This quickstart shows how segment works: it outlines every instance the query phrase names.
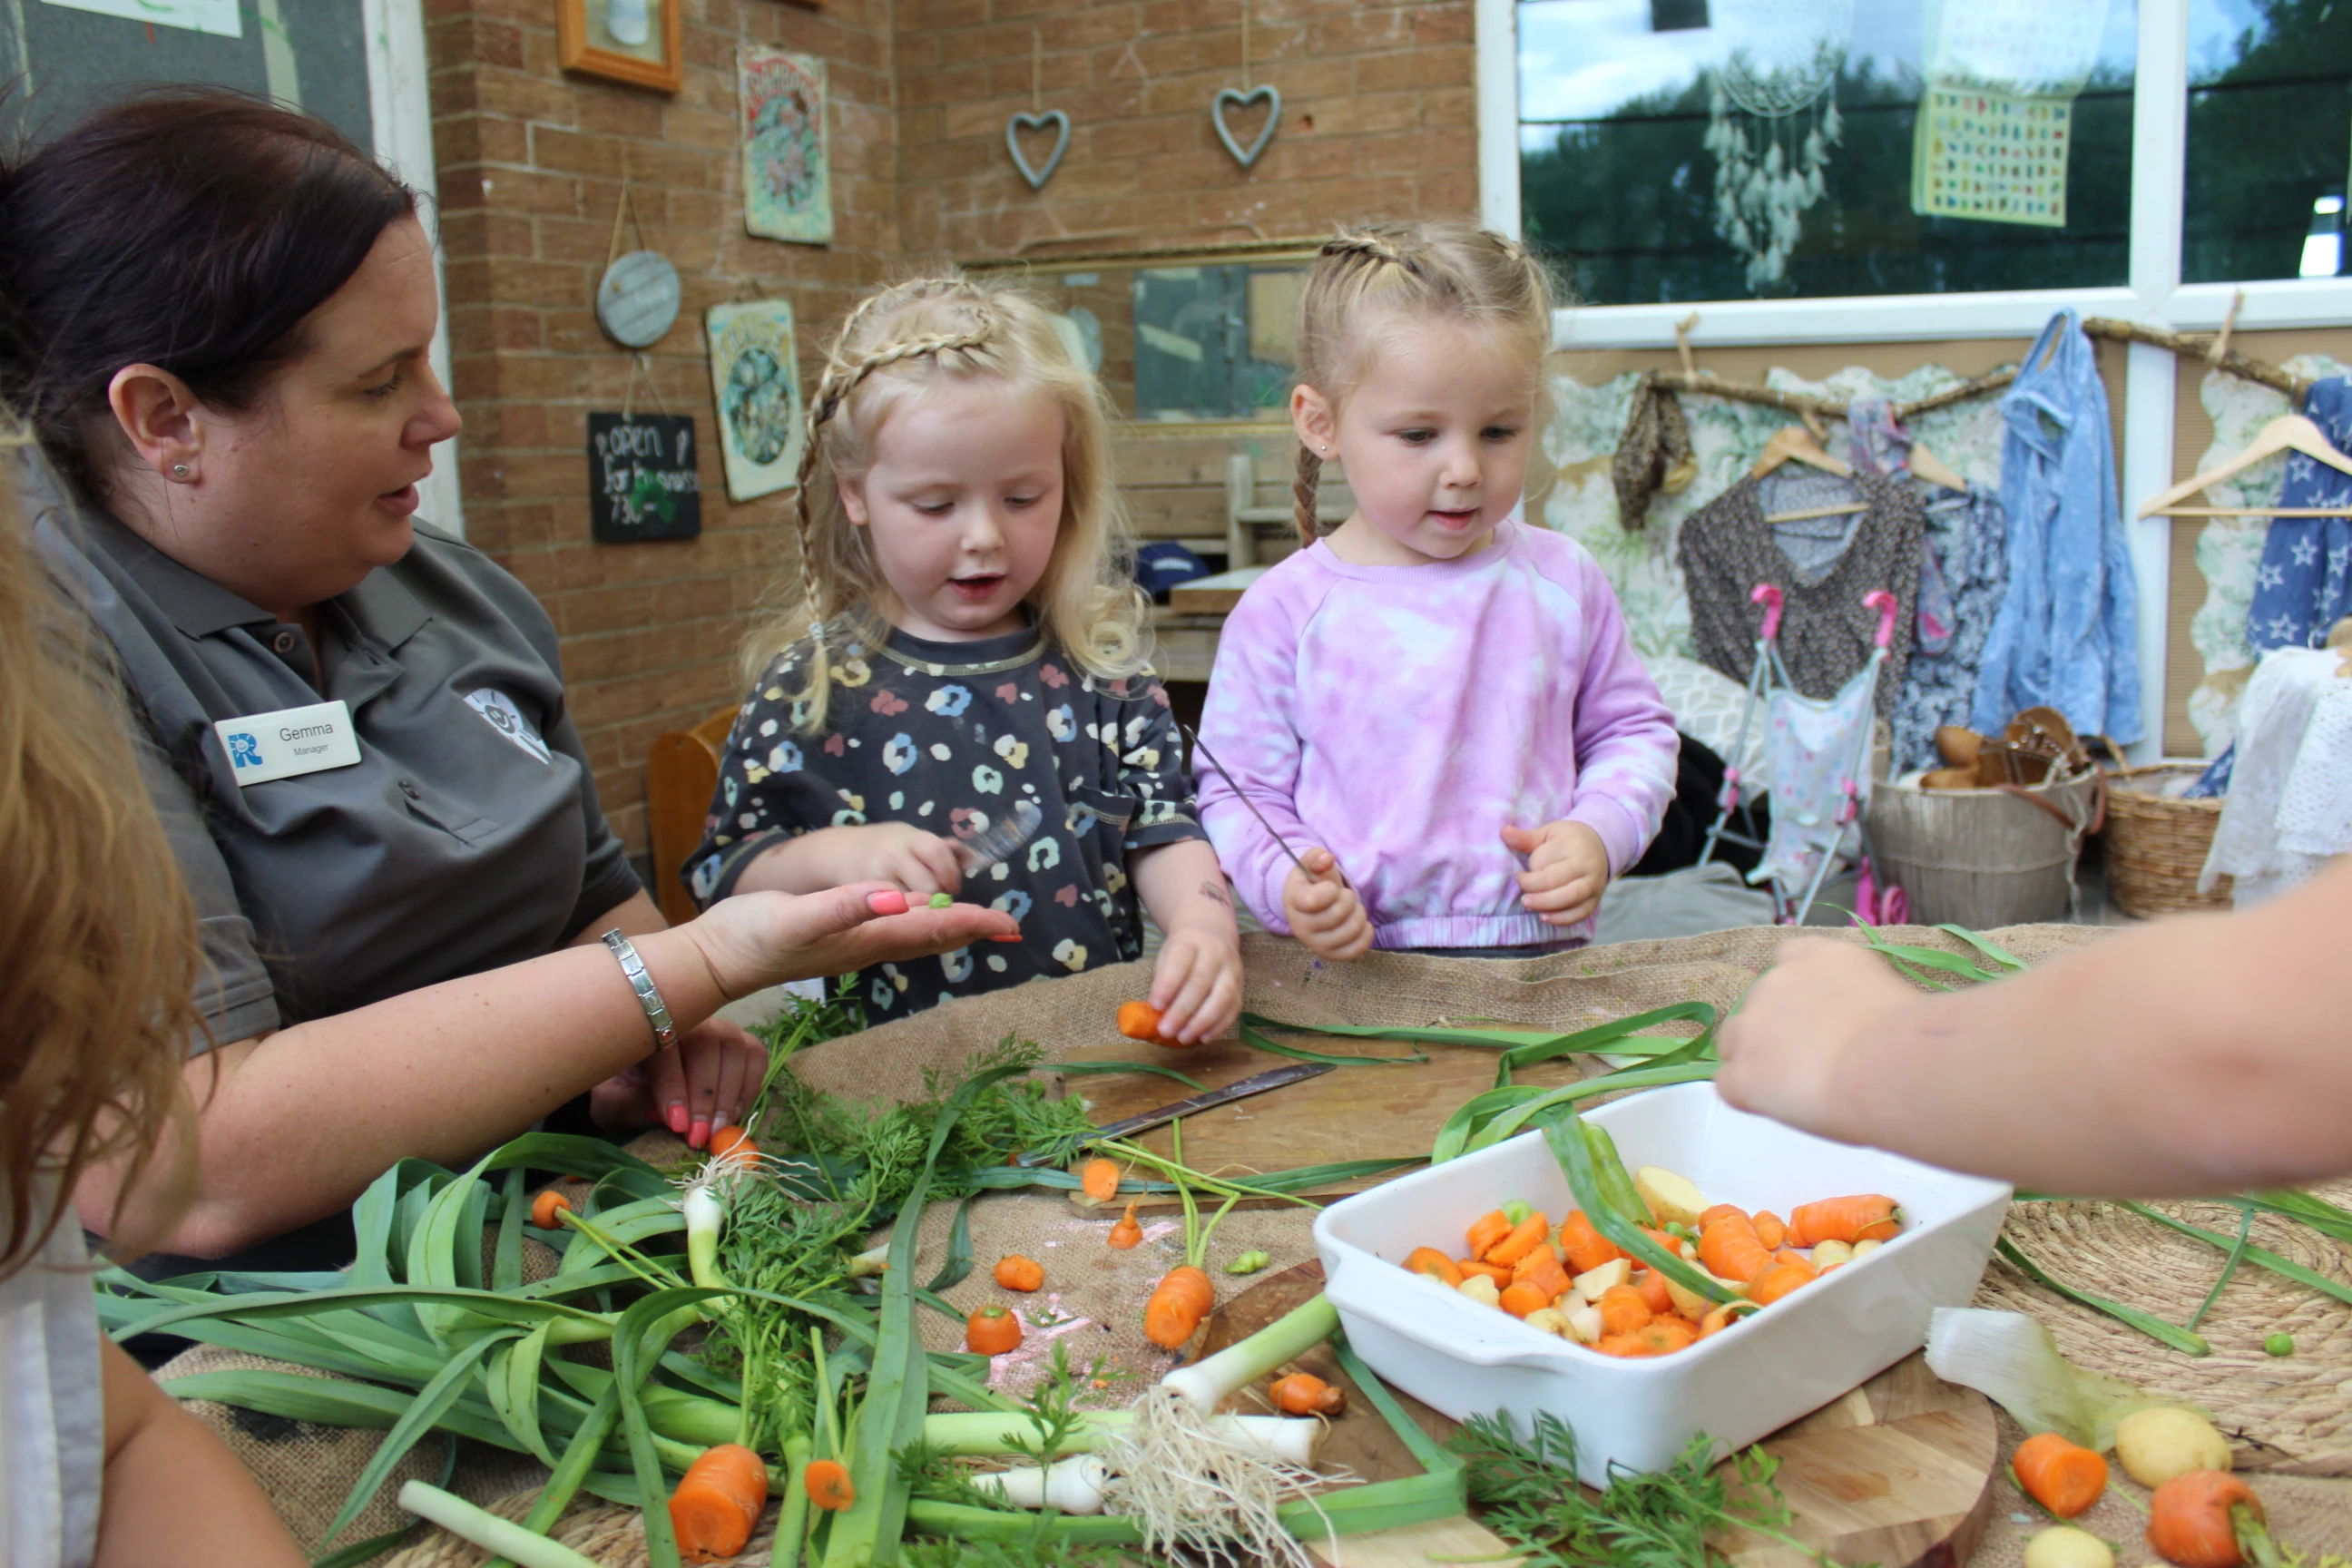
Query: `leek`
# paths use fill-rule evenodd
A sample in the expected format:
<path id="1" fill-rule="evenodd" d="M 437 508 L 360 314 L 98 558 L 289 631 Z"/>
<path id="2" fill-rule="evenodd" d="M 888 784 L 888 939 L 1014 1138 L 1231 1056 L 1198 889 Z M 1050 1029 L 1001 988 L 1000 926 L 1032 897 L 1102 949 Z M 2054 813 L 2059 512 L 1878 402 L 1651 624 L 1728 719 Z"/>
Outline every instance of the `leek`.
<path id="1" fill-rule="evenodd" d="M 1244 1340 L 1197 1363 L 1174 1369 L 1162 1378 L 1161 1385 L 1203 1414 L 1213 1412 L 1225 1398 L 1329 1338 L 1339 1328 L 1338 1312 L 1325 1295 L 1318 1293 L 1312 1300 Z"/>
<path id="2" fill-rule="evenodd" d="M 400 1507 L 486 1550 L 507 1558 L 524 1568 L 598 1568 L 592 1560 L 569 1547 L 418 1479 L 405 1481 L 396 1497 Z"/>
<path id="3" fill-rule="evenodd" d="M 2112 1448 L 2116 1424 L 2132 1411 L 2178 1403 L 2150 1396 L 2123 1380 L 2077 1368 L 2064 1359 L 2047 1326 L 2021 1313 L 1973 1308 L 1937 1308 L 1932 1314 L 1926 1352 L 1927 1366 L 1946 1382 L 1976 1389 L 2003 1407 L 2030 1435 L 2052 1431 L 2096 1452 Z"/>

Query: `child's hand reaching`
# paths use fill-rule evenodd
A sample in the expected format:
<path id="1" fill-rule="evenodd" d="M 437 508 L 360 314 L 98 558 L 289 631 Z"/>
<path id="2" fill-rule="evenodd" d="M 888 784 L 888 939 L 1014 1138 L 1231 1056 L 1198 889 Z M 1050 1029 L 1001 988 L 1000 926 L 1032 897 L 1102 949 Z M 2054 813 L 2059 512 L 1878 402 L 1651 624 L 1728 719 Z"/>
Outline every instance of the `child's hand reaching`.
<path id="1" fill-rule="evenodd" d="M 1231 1032 L 1239 1018 L 1243 992 L 1243 965 L 1235 936 L 1195 927 L 1170 931 L 1158 956 L 1149 999 L 1161 1016 L 1160 1033 L 1187 1044 L 1220 1038 Z"/>
<path id="2" fill-rule="evenodd" d="M 1611 879 L 1608 851 L 1596 832 L 1581 823 L 1561 820 L 1530 830 L 1506 825 L 1500 836 L 1508 848 L 1528 860 L 1528 869 L 1517 874 L 1526 907 L 1553 927 L 1568 927 L 1591 917 Z"/>
<path id="3" fill-rule="evenodd" d="M 1370 949 L 1373 933 L 1361 900 L 1339 871 L 1336 859 L 1327 848 L 1310 847 L 1300 858 L 1305 869 L 1295 867 L 1286 877 L 1282 894 L 1284 916 L 1296 936 L 1320 958 L 1336 961 L 1351 960 Z"/>
<path id="4" fill-rule="evenodd" d="M 952 840 L 906 823 L 886 822 L 834 830 L 855 837 L 853 874 L 841 880 L 883 880 L 895 882 L 910 893 L 927 896 L 938 892 L 954 894 L 960 890 L 963 873 L 963 861 Z"/>

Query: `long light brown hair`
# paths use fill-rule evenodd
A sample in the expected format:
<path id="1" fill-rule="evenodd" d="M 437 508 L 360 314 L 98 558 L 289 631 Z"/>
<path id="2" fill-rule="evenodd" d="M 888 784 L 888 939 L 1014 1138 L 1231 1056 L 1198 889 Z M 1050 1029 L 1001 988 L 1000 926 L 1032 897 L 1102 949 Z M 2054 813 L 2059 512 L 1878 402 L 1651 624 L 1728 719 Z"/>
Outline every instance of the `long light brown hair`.
<path id="1" fill-rule="evenodd" d="M 16 502 L 18 464 L 37 460 L 26 439 L 0 426 L 0 884 L 10 890 L 0 901 L 0 1279 L 18 1270 L 72 1214 L 72 1186 L 89 1165 L 129 1154 L 124 1193 L 132 1192 L 163 1147 L 189 1152 L 190 1101 L 182 1086 L 183 1046 L 199 1026 L 193 1001 L 198 953 L 192 909 L 160 824 L 140 784 L 125 726 L 131 721 L 86 620 L 55 591 L 33 556 Z M 54 1182 L 57 1203 L 38 1213 L 36 1201 Z"/>
<path id="2" fill-rule="evenodd" d="M 1132 676 L 1144 667 L 1150 654 L 1146 603 L 1131 577 L 1131 549 L 1111 469 L 1109 404 L 1096 375 L 1073 357 L 1045 307 L 1021 290 L 955 276 L 907 281 L 871 295 L 848 312 L 832 344 L 809 410 L 795 504 L 800 563 L 771 596 L 781 603 L 745 641 L 745 679 L 756 682 L 772 660 L 805 637 L 811 645 L 804 688 L 793 695 L 796 729 L 814 733 L 824 725 L 833 644 L 887 636 L 881 610 L 893 601 L 863 529 L 852 523 L 839 496 L 841 484 L 857 482 L 871 466 L 874 434 L 894 408 L 920 395 L 935 377 L 996 377 L 1050 397 L 1065 414 L 1063 510 L 1046 572 L 1027 596 L 1045 634 L 1080 668 L 1105 680 Z"/>
<path id="3" fill-rule="evenodd" d="M 1443 219 L 1381 224 L 1345 230 L 1323 245 L 1302 291 L 1295 332 L 1297 377 L 1336 406 L 1356 384 L 1377 349 L 1382 320 L 1453 320 L 1489 331 L 1500 351 L 1524 358 L 1535 394 L 1538 428 L 1545 407 L 1543 369 L 1551 337 L 1553 307 L 1559 295 L 1542 263 L 1518 242 L 1465 221 Z M 1317 496 L 1323 459 L 1302 442 L 1294 485 L 1296 520 L 1303 548 L 1317 539 Z"/>

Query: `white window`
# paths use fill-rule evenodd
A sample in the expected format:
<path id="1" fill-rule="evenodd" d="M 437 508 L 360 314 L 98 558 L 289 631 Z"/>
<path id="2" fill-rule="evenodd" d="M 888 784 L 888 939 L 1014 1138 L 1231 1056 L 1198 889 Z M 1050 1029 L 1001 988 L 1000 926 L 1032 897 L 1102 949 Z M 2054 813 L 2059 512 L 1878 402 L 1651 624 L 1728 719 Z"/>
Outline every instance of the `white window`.
<path id="1" fill-rule="evenodd" d="M 2352 269 L 2345 238 L 2347 163 L 2352 163 L 2352 6 L 2306 0 L 1477 0 L 1480 192 L 1484 220 L 1559 256 L 1590 303 L 1561 312 L 1560 346 L 1654 350 L 1673 345 L 1675 323 L 1697 310 L 1696 344 L 1869 342 L 2032 335 L 2060 306 L 2185 331 L 2217 329 L 2241 287 L 2240 328 L 2296 328 L 2352 323 Z M 2168 350 L 2129 347 L 2123 478 L 2126 514 L 2171 482 L 2176 359 Z M 2160 733 L 2168 523 L 2133 525 L 2149 734 Z"/>

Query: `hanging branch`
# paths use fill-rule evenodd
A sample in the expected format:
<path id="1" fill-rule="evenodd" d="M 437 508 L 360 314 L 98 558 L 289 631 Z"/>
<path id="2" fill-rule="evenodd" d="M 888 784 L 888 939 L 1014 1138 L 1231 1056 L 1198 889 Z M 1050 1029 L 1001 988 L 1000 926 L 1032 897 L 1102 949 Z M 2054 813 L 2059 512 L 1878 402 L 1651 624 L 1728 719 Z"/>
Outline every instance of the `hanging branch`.
<path id="1" fill-rule="evenodd" d="M 2140 342 L 2207 362 L 2214 367 L 2285 394 L 2299 407 L 2314 382 L 2228 347 L 2230 322 L 2220 334 L 2194 338 L 2116 319 L 2093 317 L 2083 320 L 2080 330 L 2092 338 Z M 1694 318 L 1687 318 L 1676 327 L 1677 349 L 1685 367 L 1682 372 L 1652 372 L 1654 384 L 1680 394 L 1712 396 L 1770 406 L 1809 421 L 1823 417 L 1846 418 L 1849 407 L 1845 403 L 1753 384 L 1733 383 L 1695 367 L 1687 334 Z M 2018 368 L 2011 365 L 1914 401 L 1895 405 L 1890 411 L 1896 422 L 1907 423 L 1917 416 L 2004 389 L 2017 379 Z"/>

